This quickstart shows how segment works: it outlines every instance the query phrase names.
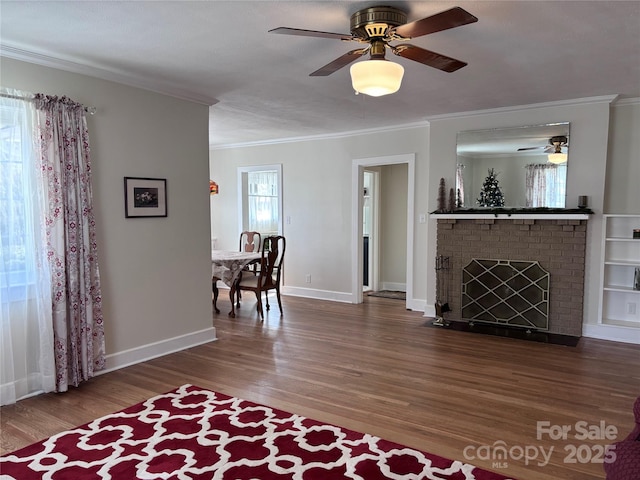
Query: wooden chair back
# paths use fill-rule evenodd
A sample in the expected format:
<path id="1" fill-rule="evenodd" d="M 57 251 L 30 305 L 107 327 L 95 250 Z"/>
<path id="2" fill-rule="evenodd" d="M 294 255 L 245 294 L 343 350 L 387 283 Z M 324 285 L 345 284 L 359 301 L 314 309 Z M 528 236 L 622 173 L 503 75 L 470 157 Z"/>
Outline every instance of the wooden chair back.
<path id="1" fill-rule="evenodd" d="M 244 231 L 240 234 L 239 251 L 242 252 L 259 252 L 261 247 L 261 235 L 259 232 L 251 231 Z"/>
<path id="2" fill-rule="evenodd" d="M 260 290 L 267 290 L 278 287 L 280 283 L 283 261 L 286 248 L 286 240 L 284 236 L 277 235 L 275 236 L 269 236 L 265 237 L 262 248 L 262 257 L 261 261 L 259 286 Z"/>

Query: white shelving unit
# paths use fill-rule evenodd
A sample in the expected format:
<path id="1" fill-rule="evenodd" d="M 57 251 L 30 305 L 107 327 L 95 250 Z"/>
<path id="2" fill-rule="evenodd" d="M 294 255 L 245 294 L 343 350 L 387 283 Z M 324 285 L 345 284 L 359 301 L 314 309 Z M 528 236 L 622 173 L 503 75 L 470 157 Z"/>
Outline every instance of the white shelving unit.
<path id="1" fill-rule="evenodd" d="M 636 328 L 640 329 L 640 290 L 634 290 L 634 276 L 636 268 L 640 269 L 640 239 L 633 237 L 633 229 L 640 229 L 640 215 L 621 215 L 607 214 L 603 216 L 604 221 L 603 236 L 602 294 L 600 318 L 603 325 Z"/>

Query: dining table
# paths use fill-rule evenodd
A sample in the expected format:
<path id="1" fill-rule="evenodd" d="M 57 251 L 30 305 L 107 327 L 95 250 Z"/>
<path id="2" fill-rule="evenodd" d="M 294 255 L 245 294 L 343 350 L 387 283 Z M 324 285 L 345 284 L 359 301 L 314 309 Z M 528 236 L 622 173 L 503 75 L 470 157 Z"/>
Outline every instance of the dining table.
<path id="1" fill-rule="evenodd" d="M 251 252 L 220 250 L 212 250 L 211 254 L 212 264 L 212 285 L 214 309 L 216 313 L 221 313 L 217 306 L 218 291 L 217 282 L 220 280 L 229 287 L 229 296 L 231 303 L 231 308 L 230 317 L 235 317 L 235 305 L 234 301 L 238 279 L 243 271 L 252 264 L 259 262 L 262 256 L 262 252 Z"/>

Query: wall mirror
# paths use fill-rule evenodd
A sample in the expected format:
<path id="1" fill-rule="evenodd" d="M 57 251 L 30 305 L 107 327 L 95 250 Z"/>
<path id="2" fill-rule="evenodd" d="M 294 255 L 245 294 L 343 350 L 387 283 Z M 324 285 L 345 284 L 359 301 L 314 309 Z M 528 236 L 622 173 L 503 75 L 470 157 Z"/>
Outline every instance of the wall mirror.
<path id="1" fill-rule="evenodd" d="M 457 160 L 456 183 L 459 208 L 536 208 L 540 207 L 553 208 L 566 208 L 566 190 L 567 168 L 570 145 L 569 132 L 569 122 L 547 124 L 485 130 L 462 131 L 457 134 Z"/>

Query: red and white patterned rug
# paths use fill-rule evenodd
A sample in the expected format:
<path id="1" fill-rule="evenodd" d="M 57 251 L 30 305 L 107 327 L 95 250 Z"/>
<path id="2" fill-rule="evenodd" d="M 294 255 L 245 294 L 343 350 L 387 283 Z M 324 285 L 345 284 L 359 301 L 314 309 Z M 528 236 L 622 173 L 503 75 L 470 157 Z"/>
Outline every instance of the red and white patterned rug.
<path id="1" fill-rule="evenodd" d="M 63 480 L 113 479 L 118 480 L 144 479 L 197 480 L 211 479 L 232 480 L 382 480 L 386 479 L 506 480 L 504 476 L 466 464 L 416 450 L 367 434 L 363 434 L 194 386 L 185 385 L 175 390 L 41 441 L 0 458 L 1 479 L 31 480 L 40 479 Z"/>

